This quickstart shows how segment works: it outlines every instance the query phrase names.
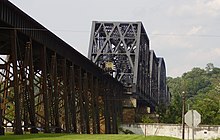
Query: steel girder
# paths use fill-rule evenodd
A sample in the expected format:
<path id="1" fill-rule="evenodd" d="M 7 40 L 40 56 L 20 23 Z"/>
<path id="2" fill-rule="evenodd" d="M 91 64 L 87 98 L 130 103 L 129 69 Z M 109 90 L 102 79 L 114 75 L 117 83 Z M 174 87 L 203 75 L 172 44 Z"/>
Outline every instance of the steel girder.
<path id="1" fill-rule="evenodd" d="M 37 133 L 40 127 L 46 133 L 54 132 L 92 133 L 117 133 L 117 121 L 120 115 L 121 109 L 121 105 L 120 100 L 116 99 L 116 95 L 121 97 L 123 85 L 110 76 L 105 74 L 102 69 L 99 68 L 86 58 L 34 20 L 20 10 L 7 0 L 1 0 L 0 3 L 0 60 L 0 86 L 1 112 L 0 117 L 1 123 L 0 127 L 8 129 L 12 126 L 15 134 L 21 134 L 30 129 L 31 133 Z M 5 131 L 1 128 L 1 135 Z"/>
<path id="2" fill-rule="evenodd" d="M 118 79 L 124 86 L 126 91 L 124 92 L 131 97 L 135 97 L 136 95 L 143 94 L 143 95 L 147 94 L 147 90 L 144 86 L 148 83 L 146 74 L 148 71 L 148 61 L 149 41 L 145 31 L 141 22 L 98 22 L 94 21 L 92 25 L 92 29 L 91 34 L 89 50 L 89 59 L 97 65 L 105 70 L 114 77 Z M 112 68 L 108 68 L 108 63 L 112 64 Z M 131 107 L 131 104 L 126 105 Z"/>
<path id="3" fill-rule="evenodd" d="M 160 57 L 158 57 L 158 89 L 159 87 L 158 92 L 158 104 L 166 106 L 168 106 L 170 102 L 170 94 L 167 87 L 166 80 L 166 68 L 164 59 Z"/>
<path id="4" fill-rule="evenodd" d="M 90 60 L 103 69 L 108 73 L 119 80 L 124 85 L 123 104 L 124 107 L 136 107 L 136 113 L 142 110 L 146 110 L 146 106 L 150 106 L 154 110 L 158 103 L 166 101 L 161 97 L 167 94 L 166 87 L 166 72 L 165 65 L 164 61 L 159 61 L 153 51 L 149 51 L 149 40 L 145 30 L 141 22 L 111 22 L 93 21 L 92 26 L 88 56 Z M 134 103 L 132 99 L 133 98 L 138 102 Z M 127 112 L 131 112 L 131 110 Z"/>
<path id="5" fill-rule="evenodd" d="M 150 96 L 153 100 L 152 103 L 156 105 L 167 106 L 169 105 L 170 101 L 170 96 L 167 88 L 166 79 L 166 68 L 164 59 L 160 57 L 156 57 L 156 56 L 153 50 L 150 50 Z"/>
<path id="6" fill-rule="evenodd" d="M 158 79 L 158 60 L 153 50 L 151 50 L 150 53 L 150 72 L 149 70 L 150 78 L 150 96 L 152 99 L 152 100 L 155 104 L 159 102 L 158 97 L 159 99 L 158 91 L 159 87 L 158 89 L 158 82 L 159 84 Z"/>
<path id="7" fill-rule="evenodd" d="M 126 93 L 129 94 L 135 93 L 138 94 L 147 94 L 147 91 L 145 91 L 145 86 L 148 82 L 146 73 L 148 72 L 148 63 L 149 41 L 145 31 L 141 22 L 125 22 L 127 23 L 119 22 L 93 22 L 89 50 L 89 57 L 95 64 L 104 69 L 116 78 L 121 82 L 122 82 L 126 89 Z M 109 72 L 106 66 L 106 62 L 113 62 L 113 67 Z"/>

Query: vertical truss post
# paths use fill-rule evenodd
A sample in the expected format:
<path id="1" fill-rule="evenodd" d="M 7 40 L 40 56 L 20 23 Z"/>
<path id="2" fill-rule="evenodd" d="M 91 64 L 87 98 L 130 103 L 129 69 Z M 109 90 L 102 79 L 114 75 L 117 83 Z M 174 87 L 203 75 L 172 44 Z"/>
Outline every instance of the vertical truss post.
<path id="1" fill-rule="evenodd" d="M 67 85 L 67 76 L 66 71 L 67 71 L 66 67 L 67 67 L 66 63 L 66 59 L 63 59 L 63 70 L 62 68 L 63 74 L 63 82 L 64 88 L 63 86 L 64 90 L 64 94 L 62 95 L 64 95 L 63 99 L 64 97 L 64 102 L 65 116 L 65 129 L 66 133 L 69 133 L 70 132 L 70 128 L 69 125 L 70 127 L 69 120 L 69 111 L 68 100 Z"/>
<path id="2" fill-rule="evenodd" d="M 12 49 L 11 51 L 13 67 L 14 89 L 15 108 L 15 126 L 14 126 L 15 128 L 14 133 L 17 135 L 23 134 L 21 123 L 21 112 L 20 99 L 20 95 L 18 87 L 19 83 L 18 82 L 18 73 L 17 66 L 18 68 L 17 63 L 17 31 L 15 30 L 14 29 L 11 33 L 11 44 Z"/>
<path id="3" fill-rule="evenodd" d="M 134 77 L 133 82 L 134 80 L 136 84 L 138 77 L 139 79 L 138 74 L 138 66 L 140 59 L 138 56 L 139 56 L 140 51 L 141 47 L 140 49 L 140 44 L 141 30 L 141 24 L 142 23 L 138 22 L 137 33 L 137 44 L 136 45 L 138 46 L 136 50 L 135 54 L 137 57 L 136 56 L 135 60 L 134 64 L 135 62 L 134 73 Z"/>
<path id="4" fill-rule="evenodd" d="M 70 103 L 70 108 L 72 123 L 71 121 L 72 125 L 72 129 L 73 133 L 77 133 L 76 117 L 76 97 L 75 93 L 76 95 L 75 86 L 76 86 L 75 83 L 75 78 L 74 65 L 73 65 L 71 66 L 70 67 L 70 79 L 69 77 L 70 83 L 70 92 L 71 90 L 70 94 L 71 93 L 70 97 L 71 95 L 70 99 L 71 99 L 69 103 Z"/>
<path id="5" fill-rule="evenodd" d="M 47 61 L 46 48 L 44 45 L 41 51 L 41 60 L 42 64 L 41 62 L 42 72 L 43 79 L 42 82 L 42 89 L 43 89 L 42 91 L 43 95 L 44 111 L 44 121 L 45 119 L 44 123 L 45 127 L 44 133 L 50 133 L 49 126 L 49 116 L 50 118 L 49 113 L 50 115 L 49 111 L 49 107 L 48 100 L 49 100 L 47 90 L 48 92 L 47 85 Z"/>

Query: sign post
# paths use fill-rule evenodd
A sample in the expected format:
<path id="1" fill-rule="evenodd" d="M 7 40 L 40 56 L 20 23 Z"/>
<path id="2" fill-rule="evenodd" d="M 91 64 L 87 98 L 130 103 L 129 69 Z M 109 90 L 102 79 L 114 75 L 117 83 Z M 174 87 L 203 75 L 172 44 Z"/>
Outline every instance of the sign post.
<path id="1" fill-rule="evenodd" d="M 192 116 L 192 140 L 194 140 L 194 112 L 195 111 L 191 110 L 192 114 L 191 112 Z"/>
<path id="2" fill-rule="evenodd" d="M 194 140 L 194 128 L 198 126 L 201 122 L 201 115 L 195 110 L 189 110 L 185 115 L 185 122 L 188 126 L 192 128 L 192 139 Z"/>

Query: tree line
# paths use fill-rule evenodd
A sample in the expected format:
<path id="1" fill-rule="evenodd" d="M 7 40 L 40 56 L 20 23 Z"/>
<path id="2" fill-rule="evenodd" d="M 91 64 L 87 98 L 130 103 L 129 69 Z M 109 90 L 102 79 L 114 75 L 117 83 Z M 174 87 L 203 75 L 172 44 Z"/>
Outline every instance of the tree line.
<path id="1" fill-rule="evenodd" d="M 220 68 L 214 67 L 213 63 L 209 63 L 204 69 L 196 67 L 190 71 L 185 73 L 180 77 L 173 78 L 168 76 L 167 82 L 171 96 L 171 102 L 168 108 L 161 106 L 158 107 L 157 112 L 159 115 L 159 121 L 165 123 L 181 123 L 182 111 L 183 100 L 185 96 L 186 113 L 190 109 L 197 110 L 201 115 L 202 119 L 200 124 L 216 125 L 220 125 Z"/>

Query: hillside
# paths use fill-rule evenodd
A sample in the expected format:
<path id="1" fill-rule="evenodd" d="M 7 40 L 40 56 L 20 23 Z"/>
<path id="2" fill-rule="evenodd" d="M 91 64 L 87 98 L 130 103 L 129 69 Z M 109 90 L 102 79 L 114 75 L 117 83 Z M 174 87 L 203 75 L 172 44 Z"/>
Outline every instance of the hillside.
<path id="1" fill-rule="evenodd" d="M 190 71 L 185 73 L 180 77 L 175 78 L 169 77 L 168 76 L 167 81 L 172 98 L 171 99 L 171 103 L 168 109 L 162 108 L 164 107 L 159 107 L 158 111 L 160 115 L 160 122 L 169 123 L 181 123 L 182 105 L 183 101 L 183 97 L 185 96 L 186 104 L 186 111 L 189 109 L 194 109 L 198 111 L 201 115 L 202 117 L 202 124 L 205 124 L 220 125 L 220 68 L 214 67 L 213 63 L 208 63 L 205 69 L 199 68 L 194 68 Z"/>

